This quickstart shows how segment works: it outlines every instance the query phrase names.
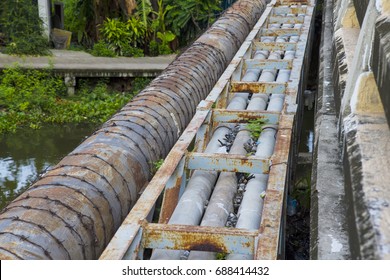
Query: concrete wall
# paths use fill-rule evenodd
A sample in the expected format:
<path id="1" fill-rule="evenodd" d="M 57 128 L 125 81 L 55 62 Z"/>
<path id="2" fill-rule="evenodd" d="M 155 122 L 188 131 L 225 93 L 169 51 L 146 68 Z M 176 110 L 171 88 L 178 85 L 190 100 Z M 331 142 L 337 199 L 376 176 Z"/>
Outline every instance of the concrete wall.
<path id="1" fill-rule="evenodd" d="M 316 139 L 332 138 L 333 149 L 321 150 L 323 142 L 319 141 L 315 142 L 317 152 L 313 171 L 314 177 L 312 222 L 313 226 L 311 258 L 316 259 L 390 259 L 390 133 L 389 129 L 390 111 L 390 4 L 389 0 L 324 0 L 324 32 L 330 37 L 323 40 L 322 51 L 326 54 L 322 61 L 320 70 L 325 86 L 319 88 L 319 104 L 324 104 L 324 99 L 330 111 L 334 113 L 326 126 L 321 120 L 326 116 L 323 105 L 317 106 Z M 330 221 L 325 209 L 334 209 L 335 204 L 338 211 L 333 218 L 339 222 Z M 329 235 L 336 240 L 333 247 Z M 324 76 L 328 71 L 332 68 L 331 74 Z M 320 178 L 331 178 L 328 182 Z M 342 250 L 335 250 L 336 246 Z M 327 49 L 331 47 L 332 53 Z M 333 194 L 332 199 L 328 198 Z"/>

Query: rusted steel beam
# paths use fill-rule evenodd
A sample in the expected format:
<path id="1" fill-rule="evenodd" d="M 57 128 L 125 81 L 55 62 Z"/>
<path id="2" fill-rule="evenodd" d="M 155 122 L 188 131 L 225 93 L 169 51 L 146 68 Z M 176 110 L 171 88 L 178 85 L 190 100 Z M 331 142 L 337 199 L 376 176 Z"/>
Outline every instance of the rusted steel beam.
<path id="1" fill-rule="evenodd" d="M 254 170 L 258 170 L 258 172 L 268 173 L 269 169 L 269 163 L 268 159 L 263 159 L 251 156 L 252 157 L 238 155 L 222 154 L 191 153 L 187 157 L 187 169 L 205 170 L 209 170 L 223 172 L 235 172 L 248 173 Z"/>
<path id="2" fill-rule="evenodd" d="M 279 113 L 275 112 L 276 113 L 264 111 L 238 111 L 222 109 L 217 109 L 219 110 L 214 110 L 213 115 L 213 121 L 216 123 L 242 123 L 247 122 L 251 120 L 258 120 L 263 119 L 265 123 L 270 125 L 274 125 L 278 124 L 279 117 Z"/>
<path id="3" fill-rule="evenodd" d="M 260 93 L 282 94 L 286 92 L 286 83 L 270 82 L 247 82 L 235 81 L 231 83 L 231 91 L 234 92 L 241 92 Z"/>
<path id="4" fill-rule="evenodd" d="M 291 51 L 296 50 L 296 43 L 288 42 L 255 42 L 254 44 L 254 48 L 255 52 L 257 49 L 272 51 Z"/>
<path id="5" fill-rule="evenodd" d="M 262 36 L 299 36 L 300 34 L 300 30 L 296 28 L 288 28 L 284 29 L 263 29 L 260 34 Z"/>
<path id="6" fill-rule="evenodd" d="M 222 252 L 227 253 L 238 252 L 242 254 L 253 254 L 255 246 L 255 239 L 258 235 L 258 231 L 254 231 L 231 228 L 197 226 L 154 224 L 148 224 L 144 226 L 143 236 L 143 240 L 142 244 L 144 248 L 182 250 L 190 250 L 216 252 Z"/>
<path id="7" fill-rule="evenodd" d="M 266 195 L 264 200 L 263 217 L 260 226 L 260 232 L 255 259 L 277 259 L 279 246 L 279 241 L 283 219 L 282 213 L 285 206 L 285 197 L 288 183 L 288 170 L 290 162 L 290 148 L 292 137 L 292 128 L 294 124 L 294 115 L 282 115 L 277 135 L 275 147 L 273 156 L 271 158 L 271 164 L 268 185 Z"/>
<path id="8" fill-rule="evenodd" d="M 98 258 L 138 198 L 140 192 L 151 178 L 150 170 L 153 162 L 166 156 L 195 113 L 198 103 L 206 97 L 266 7 L 264 0 L 240 0 L 218 19 L 191 47 L 168 66 L 166 70 L 138 95 L 70 154 L 0 213 L 0 258 L 47 259 L 93 259 Z M 139 233 L 135 230 L 134 239 Z M 23 206 L 14 207 L 22 202 Z"/>
<path id="9" fill-rule="evenodd" d="M 268 22 L 270 24 L 292 24 L 303 23 L 304 20 L 304 16 L 299 16 L 297 17 L 293 16 L 271 16 Z"/>

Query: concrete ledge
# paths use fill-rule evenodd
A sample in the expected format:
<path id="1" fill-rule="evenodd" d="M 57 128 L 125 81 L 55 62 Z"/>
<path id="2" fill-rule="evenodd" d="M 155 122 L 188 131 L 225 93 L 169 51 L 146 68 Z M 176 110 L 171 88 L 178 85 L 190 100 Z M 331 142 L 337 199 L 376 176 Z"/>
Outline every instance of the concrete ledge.
<path id="1" fill-rule="evenodd" d="M 375 24 L 375 32 L 373 52 L 373 69 L 381 98 L 384 106 L 388 123 L 390 124 L 390 19 L 389 15 L 381 15 L 377 20 Z"/>
<path id="2" fill-rule="evenodd" d="M 345 132 L 346 138 L 345 149 L 344 168 L 349 209 L 349 220 L 352 258 L 357 259 L 390 259 L 390 190 L 387 188 L 390 181 L 390 174 L 388 168 L 390 165 L 390 159 L 388 156 L 390 153 L 390 132 L 384 115 L 377 114 L 375 115 L 360 116 L 352 115 L 345 119 Z"/>
<path id="3" fill-rule="evenodd" d="M 43 69 L 51 68 L 56 73 L 76 77 L 156 77 L 175 59 L 176 55 L 171 55 L 155 57 L 116 57 L 112 58 L 106 57 L 95 57 L 87 53 L 78 51 L 56 50 L 52 50 L 53 56 L 31 57 L 21 57 L 6 55 L 0 53 L 0 70 L 16 64 L 23 68 Z"/>
<path id="4" fill-rule="evenodd" d="M 311 208 L 310 223 L 311 227 L 310 244 L 310 259 L 349 259 L 350 257 L 346 218 L 346 212 L 344 200 L 344 180 L 342 172 L 342 163 L 340 159 L 340 148 L 338 140 L 337 120 L 332 69 L 340 69 L 333 65 L 334 60 L 332 56 L 333 20 L 333 1 L 324 0 L 324 5 L 323 24 L 321 40 L 318 97 L 316 104 L 315 131 L 312 177 L 311 194 Z"/>

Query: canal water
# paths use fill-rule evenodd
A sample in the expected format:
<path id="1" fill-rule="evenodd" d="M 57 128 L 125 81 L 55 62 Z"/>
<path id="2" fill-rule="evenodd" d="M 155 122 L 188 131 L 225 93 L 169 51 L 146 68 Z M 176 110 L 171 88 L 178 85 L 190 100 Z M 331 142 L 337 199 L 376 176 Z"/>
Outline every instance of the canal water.
<path id="1" fill-rule="evenodd" d="M 61 159 L 75 148 L 87 137 L 93 133 L 96 129 L 96 125 L 46 125 L 37 130 L 29 129 L 20 129 L 17 133 L 0 135 L 0 210 L 4 208 L 7 203 L 15 198 L 38 178 L 39 174 L 43 173 L 50 167 L 58 163 Z"/>

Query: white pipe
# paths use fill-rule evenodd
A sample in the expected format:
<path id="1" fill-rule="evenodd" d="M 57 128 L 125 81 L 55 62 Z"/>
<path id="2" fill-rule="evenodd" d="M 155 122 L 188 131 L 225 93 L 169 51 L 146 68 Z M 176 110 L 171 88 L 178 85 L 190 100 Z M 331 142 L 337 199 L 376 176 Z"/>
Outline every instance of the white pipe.
<path id="1" fill-rule="evenodd" d="M 247 108 L 247 110 L 263 110 L 266 108 L 268 101 L 269 98 L 267 94 L 253 94 Z"/>
<path id="2" fill-rule="evenodd" d="M 253 82 L 257 81 L 260 75 L 261 69 L 254 68 L 250 68 L 249 70 L 248 68 L 243 78 L 242 77 L 242 81 L 249 82 Z"/>
<path id="3" fill-rule="evenodd" d="M 272 94 L 270 98 L 269 105 L 268 103 L 267 111 L 278 112 L 282 111 L 283 107 L 284 99 L 284 94 Z"/>
<path id="4" fill-rule="evenodd" d="M 291 70 L 285 69 L 280 69 L 278 73 L 278 75 L 276 81 L 277 82 L 283 83 L 288 82 L 291 72 Z"/>
<path id="5" fill-rule="evenodd" d="M 231 110 L 242 110 L 242 108 L 246 108 L 248 103 L 248 99 L 249 93 L 245 92 L 238 92 L 236 93 L 235 93 L 233 98 L 231 100 L 228 108 Z"/>

